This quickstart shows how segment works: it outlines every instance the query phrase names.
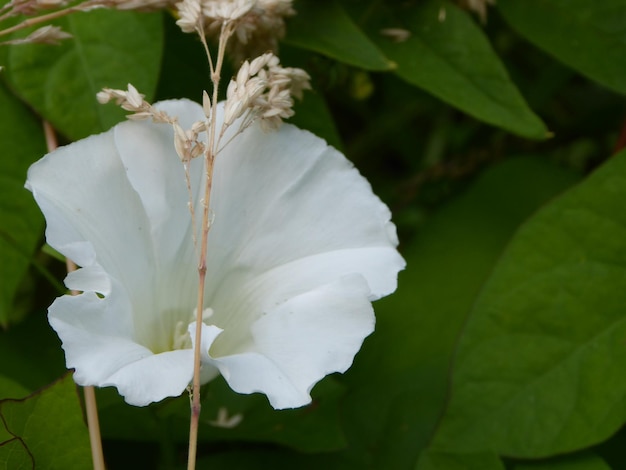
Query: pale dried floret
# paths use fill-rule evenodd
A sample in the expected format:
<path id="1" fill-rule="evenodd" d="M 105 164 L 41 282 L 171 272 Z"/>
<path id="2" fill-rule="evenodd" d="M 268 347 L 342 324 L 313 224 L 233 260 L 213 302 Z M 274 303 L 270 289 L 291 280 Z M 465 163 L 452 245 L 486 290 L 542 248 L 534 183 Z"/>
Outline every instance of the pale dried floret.
<path id="1" fill-rule="evenodd" d="M 177 118 L 169 116 L 167 113 L 154 107 L 144 99 L 144 95 L 139 93 L 137 89 L 132 85 L 128 83 L 128 89 L 124 90 L 105 88 L 96 95 L 97 99 L 101 104 L 105 104 L 112 100 L 123 109 L 134 113 L 127 116 L 128 120 L 146 120 L 151 119 L 157 123 L 167 123 L 173 126 L 174 132 L 174 143 L 176 152 L 182 161 L 186 162 L 203 154 L 205 150 L 205 145 L 199 140 L 199 135 L 205 131 L 207 123 L 201 122 L 194 123 L 191 129 L 186 131 L 179 125 Z"/>
<path id="2" fill-rule="evenodd" d="M 128 89 L 124 90 L 105 88 L 101 91 L 97 93 L 96 97 L 99 103 L 105 104 L 112 100 L 123 109 L 135 113 L 126 117 L 132 120 L 141 120 L 151 118 L 154 122 L 167 123 L 173 123 L 175 120 L 162 111 L 156 109 L 144 99 L 144 95 L 139 93 L 137 89 L 132 84 L 128 84 Z"/>
<path id="3" fill-rule="evenodd" d="M 405 29 L 399 28 L 384 28 L 379 31 L 381 35 L 387 37 L 393 41 L 399 43 L 407 41 L 411 36 L 411 32 Z"/>
<path id="4" fill-rule="evenodd" d="M 173 7 L 177 0 L 102 0 L 103 5 L 120 10 L 133 10 L 149 12 L 150 11 L 155 11 Z"/>
<path id="5" fill-rule="evenodd" d="M 72 38 L 71 34 L 64 31 L 58 26 L 47 25 L 36 30 L 32 33 L 26 38 L 29 42 L 34 43 L 43 44 L 58 45 L 62 40 Z"/>
<path id="6" fill-rule="evenodd" d="M 214 21 L 223 22 L 235 21 L 240 19 L 245 15 L 247 15 L 257 2 L 256 0 L 204 0 L 202 3 L 202 11 L 206 18 Z"/>
<path id="7" fill-rule="evenodd" d="M 13 0 L 2 6 L 0 11 L 2 11 L 4 16 L 8 17 L 12 17 L 20 15 L 24 15 L 29 16 L 35 14 L 43 8 L 39 6 L 36 0 Z"/>
<path id="8" fill-rule="evenodd" d="M 267 51 L 277 51 L 278 41 L 284 36 L 285 30 L 284 18 L 295 14 L 292 4 L 292 0 L 196 0 L 201 2 L 201 6 L 203 18 L 203 28 L 206 33 L 216 38 L 221 34 L 223 26 L 227 24 L 231 27 L 232 38 L 228 43 L 229 55 L 234 62 L 240 62 L 249 57 L 255 57 Z M 181 26 L 185 32 L 192 32 L 186 17 Z"/>
<path id="9" fill-rule="evenodd" d="M 469 10 L 477 13 L 482 23 L 485 23 L 487 18 L 487 5 L 495 5 L 495 0 L 459 0 L 460 5 Z"/>
<path id="10" fill-rule="evenodd" d="M 176 22 L 183 32 L 194 32 L 198 27 L 202 25 L 202 14 L 200 0 L 184 0 L 176 5 L 180 19 Z"/>
<path id="11" fill-rule="evenodd" d="M 215 427 L 230 429 L 234 428 L 240 424 L 243 419 L 243 414 L 235 414 L 229 417 L 228 410 L 224 407 L 219 407 L 217 415 L 217 419 L 209 421 L 209 424 Z"/>
<path id="12" fill-rule="evenodd" d="M 199 134 L 204 131 L 204 124 L 197 121 L 191 129 L 186 131 L 175 121 L 172 124 L 174 131 L 174 143 L 176 152 L 181 160 L 185 162 L 204 154 L 205 148 L 203 143 L 199 141 Z"/>
<path id="13" fill-rule="evenodd" d="M 65 6 L 68 2 L 65 0 L 35 0 L 36 5 L 41 9 L 46 9 L 59 8 Z"/>
<path id="14" fill-rule="evenodd" d="M 61 40 L 67 39 L 72 37 L 72 35 L 64 31 L 58 26 L 46 25 L 36 30 L 24 38 L 16 39 L 0 43 L 0 45 L 38 44 L 58 45 Z"/>
<path id="15" fill-rule="evenodd" d="M 293 115 L 293 95 L 301 100 L 303 90 L 310 88 L 310 77 L 302 69 L 280 67 L 279 58 L 271 53 L 266 53 L 250 62 L 246 61 L 242 64 L 236 78 L 231 80 L 227 89 L 227 96 L 224 112 L 224 128 L 230 125 L 236 120 L 245 116 L 242 125 L 243 129 L 256 119 L 260 119 L 262 129 L 267 130 L 273 130 L 278 128 L 283 120 Z"/>
<path id="16" fill-rule="evenodd" d="M 209 118 L 211 115 L 211 109 L 212 107 L 210 98 L 207 92 L 203 90 L 203 101 L 202 99 L 203 110 L 205 117 Z"/>

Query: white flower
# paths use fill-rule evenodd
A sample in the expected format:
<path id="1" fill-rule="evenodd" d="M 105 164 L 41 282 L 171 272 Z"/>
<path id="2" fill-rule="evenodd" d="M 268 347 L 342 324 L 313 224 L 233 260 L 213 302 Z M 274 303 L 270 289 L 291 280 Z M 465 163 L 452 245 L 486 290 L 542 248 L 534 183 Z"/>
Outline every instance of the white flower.
<path id="1" fill-rule="evenodd" d="M 255 124 L 232 140 L 216 158 L 211 205 L 215 217 L 209 235 L 205 310 L 202 337 L 202 379 L 204 383 L 221 373 L 234 390 L 241 393 L 265 392 L 274 408 L 298 407 L 310 402 L 310 388 L 326 374 L 346 371 L 366 336 L 373 331 L 375 320 L 370 302 L 395 290 L 397 273 L 405 264 L 396 250 L 397 240 L 388 209 L 372 192 L 368 183 L 341 154 L 310 133 L 285 124 L 277 133 L 265 134 Z M 84 291 L 81 295 L 59 297 L 49 308 L 49 321 L 62 340 L 68 368 L 75 368 L 75 379 L 80 385 L 116 386 L 128 403 L 140 406 L 182 393 L 192 378 L 192 344 L 197 286 L 197 257 L 194 249 L 183 166 L 175 151 L 173 129 L 168 125 L 144 121 L 127 121 L 106 132 L 53 151 L 29 169 L 27 184 L 47 219 L 47 242 L 82 267 L 65 278 L 68 288 Z M 201 106 L 189 101 L 167 101 L 154 106 L 177 118 L 184 129 L 205 117 Z M 200 204 L 203 158 L 190 161 L 196 204 Z"/>

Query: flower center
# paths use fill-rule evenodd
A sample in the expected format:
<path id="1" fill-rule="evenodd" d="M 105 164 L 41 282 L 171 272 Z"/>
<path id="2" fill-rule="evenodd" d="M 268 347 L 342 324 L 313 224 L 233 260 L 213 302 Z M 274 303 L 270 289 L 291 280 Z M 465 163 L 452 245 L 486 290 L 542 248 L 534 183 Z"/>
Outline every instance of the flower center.
<path id="1" fill-rule="evenodd" d="M 173 350 L 186 349 L 192 349 L 192 342 L 187 328 L 187 324 L 181 321 L 178 321 L 175 327 L 172 346 Z"/>
<path id="2" fill-rule="evenodd" d="M 189 333 L 188 328 L 189 322 L 178 321 L 175 326 L 173 337 L 172 348 L 173 350 L 188 349 L 192 349 L 192 344 L 191 337 Z M 212 316 L 214 312 L 211 308 L 207 308 L 203 310 L 202 317 L 203 322 L 207 320 Z M 193 314 L 193 319 L 190 321 L 195 321 L 196 314 L 196 310 L 195 308 Z"/>

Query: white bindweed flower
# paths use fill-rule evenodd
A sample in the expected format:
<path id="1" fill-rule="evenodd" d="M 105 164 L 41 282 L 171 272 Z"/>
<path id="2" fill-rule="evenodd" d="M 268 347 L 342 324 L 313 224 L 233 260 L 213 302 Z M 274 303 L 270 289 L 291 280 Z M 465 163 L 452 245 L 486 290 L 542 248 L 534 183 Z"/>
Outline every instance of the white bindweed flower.
<path id="1" fill-rule="evenodd" d="M 370 185 L 340 153 L 308 132 L 286 124 L 276 133 L 266 134 L 255 123 L 235 138 L 227 133 L 224 140 L 232 139 L 216 159 L 210 208 L 215 215 L 209 232 L 205 305 L 201 347 L 203 384 L 220 373 L 235 391 L 242 393 L 263 392 L 274 408 L 291 408 L 308 404 L 313 385 L 327 374 L 346 371 L 365 338 L 373 331 L 375 321 L 371 301 L 395 291 L 397 274 L 405 264 L 396 250 L 397 239 L 388 208 L 372 193 Z M 65 278 L 67 287 L 83 292 L 77 296 L 62 295 L 49 307 L 49 321 L 63 342 L 68 368 L 75 368 L 75 381 L 82 385 L 115 386 L 130 404 L 141 406 L 183 393 L 193 376 L 194 313 L 198 284 L 196 251 L 193 244 L 184 169 L 174 147 L 174 132 L 171 125 L 129 120 L 106 132 L 57 149 L 29 168 L 27 184 L 47 219 L 47 242 L 82 267 Z M 184 129 L 205 118 L 202 107 L 188 100 L 161 102 L 154 107 L 176 117 Z M 196 206 L 202 205 L 202 157 L 189 162 Z"/>

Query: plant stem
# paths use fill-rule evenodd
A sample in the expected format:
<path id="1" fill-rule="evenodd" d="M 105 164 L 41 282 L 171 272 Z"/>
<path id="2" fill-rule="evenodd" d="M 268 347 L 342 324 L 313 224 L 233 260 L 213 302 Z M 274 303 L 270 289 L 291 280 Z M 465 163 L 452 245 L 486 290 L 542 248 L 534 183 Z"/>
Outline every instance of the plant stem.
<path id="1" fill-rule="evenodd" d="M 98 414 L 95 392 L 94 386 L 85 386 L 83 388 L 87 421 L 90 440 L 93 466 L 93 470 L 105 470 L 104 458 L 103 453 Z M 67 273 L 77 270 L 76 264 L 71 259 L 66 259 Z M 79 291 L 71 290 L 71 295 L 78 295 Z"/>
<path id="2" fill-rule="evenodd" d="M 217 114 L 217 106 L 220 77 L 225 51 L 226 42 L 232 30 L 229 24 L 223 24 L 219 40 L 218 54 L 214 69 L 210 58 L 210 54 L 203 29 L 199 28 L 198 32 L 205 49 L 211 65 L 212 97 L 210 118 L 207 124 L 208 141 L 204 155 L 205 179 L 205 188 L 203 200 L 200 251 L 198 267 L 198 290 L 196 310 L 196 324 L 194 358 L 194 370 L 192 390 L 191 416 L 190 423 L 188 461 L 188 470 L 195 470 L 199 420 L 201 409 L 200 392 L 201 347 L 205 286 L 208 236 L 210 228 L 210 200 L 213 178 L 213 171 L 217 145 L 215 141 Z"/>
<path id="3" fill-rule="evenodd" d="M 94 470 L 105 470 L 105 466 L 104 461 L 99 423 L 97 407 L 94 386 L 85 386 L 84 390 L 85 406 L 91 447 L 93 466 Z M 48 152 L 55 150 L 58 146 L 56 137 L 53 127 L 46 121 L 43 122 L 44 131 Z M 68 273 L 75 271 L 77 268 L 76 264 L 68 258 L 66 258 L 66 267 Z M 70 295 L 78 295 L 79 291 L 71 290 Z"/>
<path id="4" fill-rule="evenodd" d="M 98 413 L 94 386 L 84 386 L 84 392 L 85 404 L 86 410 L 93 464 L 94 470 L 105 470 L 105 466 L 100 431 Z"/>
<path id="5" fill-rule="evenodd" d="M 88 1 L 81 4 L 75 5 L 40 16 L 29 18 L 14 26 L 0 31 L 0 36 L 6 35 L 35 25 L 53 20 L 74 12 L 87 11 L 96 8 L 104 7 L 104 4 L 98 0 Z M 5 19 L 5 15 L 0 19 Z"/>
<path id="6" fill-rule="evenodd" d="M 6 35 L 29 27 L 38 24 L 62 17 L 70 13 L 75 12 L 80 10 L 77 6 L 73 6 L 44 15 L 42 15 L 37 17 L 29 18 L 18 24 L 14 26 L 0 31 L 0 36 Z"/>

